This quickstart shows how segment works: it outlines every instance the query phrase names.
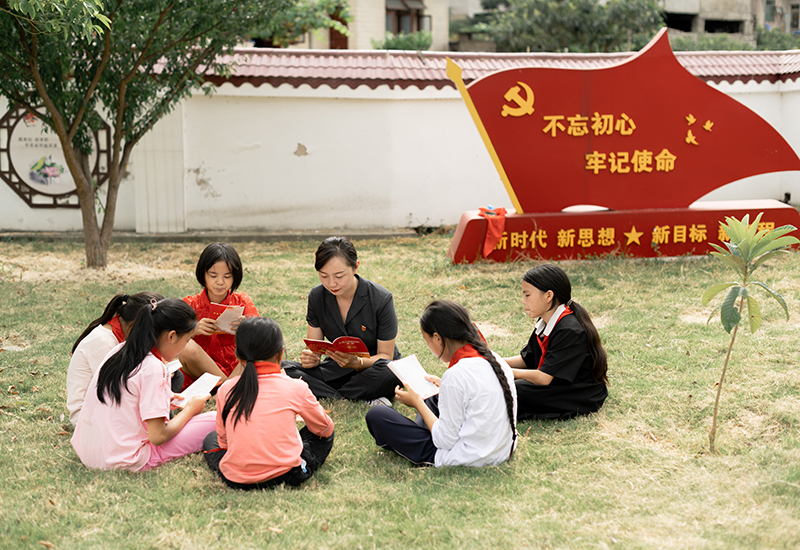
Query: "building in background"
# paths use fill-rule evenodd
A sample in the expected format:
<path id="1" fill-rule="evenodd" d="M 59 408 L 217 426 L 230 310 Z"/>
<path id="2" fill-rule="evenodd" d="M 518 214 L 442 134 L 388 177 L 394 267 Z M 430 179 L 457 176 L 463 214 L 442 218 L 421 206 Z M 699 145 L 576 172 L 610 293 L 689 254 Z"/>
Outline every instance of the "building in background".
<path id="1" fill-rule="evenodd" d="M 351 36 L 344 36 L 335 31 L 323 30 L 308 33 L 303 41 L 290 47 L 302 49 L 329 49 L 374 50 L 373 41 L 383 41 L 388 33 L 396 34 L 427 31 L 432 33 L 433 41 L 430 49 L 434 51 L 448 51 L 449 15 L 449 7 L 448 0 L 348 0 L 353 19 L 347 25 Z"/>

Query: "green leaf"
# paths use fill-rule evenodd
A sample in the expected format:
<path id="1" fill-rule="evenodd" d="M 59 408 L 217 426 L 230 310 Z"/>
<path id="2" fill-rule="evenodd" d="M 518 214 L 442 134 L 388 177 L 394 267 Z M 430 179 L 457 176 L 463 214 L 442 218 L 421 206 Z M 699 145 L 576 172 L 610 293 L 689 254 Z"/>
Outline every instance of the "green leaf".
<path id="1" fill-rule="evenodd" d="M 784 253 L 788 253 L 788 251 L 784 249 L 776 250 L 762 254 L 762 255 L 755 259 L 750 269 L 751 273 L 765 262 L 779 254 Z"/>
<path id="2" fill-rule="evenodd" d="M 790 319 L 789 318 L 789 313 L 787 305 L 785 301 L 781 295 L 774 291 L 768 286 L 764 283 L 759 281 L 752 281 L 750 283 L 758 286 L 762 288 L 772 297 L 780 304 L 784 311 L 786 316 L 786 320 Z"/>
<path id="3" fill-rule="evenodd" d="M 793 236 L 783 236 L 773 240 L 764 247 L 761 251 L 762 253 L 800 243 L 800 240 Z"/>
<path id="4" fill-rule="evenodd" d="M 734 285 L 739 284 L 735 282 L 730 282 L 728 283 L 723 283 L 715 285 L 707 289 L 702 295 L 702 305 L 706 305 L 718 294 L 722 291 Z"/>
<path id="5" fill-rule="evenodd" d="M 722 261 L 727 265 L 732 268 L 742 276 L 744 272 L 744 265 L 741 258 L 737 258 L 729 253 L 719 252 L 710 252 L 710 255 L 716 257 Z M 741 263 L 741 267 L 737 262 L 737 261 Z M 738 259 L 735 262 L 733 258 Z"/>
<path id="6" fill-rule="evenodd" d="M 746 290 L 742 287 L 736 285 L 731 288 L 725 297 L 721 306 L 720 313 L 721 322 L 724 329 L 729 333 L 730 333 L 733 328 L 738 325 L 741 320 L 741 316 L 736 306 L 736 302 L 741 292 Z"/>
<path id="7" fill-rule="evenodd" d="M 745 215 L 741 222 L 732 217 L 726 217 L 726 224 L 722 224 L 726 233 L 732 242 L 739 242 L 744 239 L 746 232 L 745 228 L 749 221 L 749 215 Z"/>
<path id="8" fill-rule="evenodd" d="M 750 328 L 751 333 L 755 333 L 760 326 L 762 321 L 762 317 L 760 308 L 756 299 L 749 295 L 747 297 L 747 304 L 748 316 Z"/>
<path id="9" fill-rule="evenodd" d="M 754 240 L 758 229 L 758 224 L 764 212 L 758 214 L 755 220 L 750 224 L 745 226 L 745 235 L 737 244 L 739 253 L 745 262 L 749 264 L 751 260 L 751 251 L 756 241 Z"/>
<path id="10" fill-rule="evenodd" d="M 709 243 L 710 247 L 711 246 L 720 253 L 723 254 L 729 254 L 729 251 L 721 246 L 716 244 L 717 243 Z"/>
<path id="11" fill-rule="evenodd" d="M 713 318 L 721 309 L 722 305 L 721 304 L 717 306 L 716 306 L 709 316 L 706 324 L 708 325 Z"/>
<path id="12" fill-rule="evenodd" d="M 758 226 L 763 215 L 763 211 L 757 215 L 755 220 L 747 227 L 746 238 L 752 240 L 755 236 L 758 230 Z"/>

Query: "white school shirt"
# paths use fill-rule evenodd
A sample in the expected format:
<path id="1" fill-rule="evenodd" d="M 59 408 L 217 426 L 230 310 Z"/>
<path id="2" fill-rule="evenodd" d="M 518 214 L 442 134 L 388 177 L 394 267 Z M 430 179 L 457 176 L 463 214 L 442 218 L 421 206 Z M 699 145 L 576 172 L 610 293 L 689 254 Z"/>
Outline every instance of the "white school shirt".
<path id="1" fill-rule="evenodd" d="M 508 459 L 512 446 L 512 433 L 502 389 L 492 367 L 483 357 L 464 357 L 442 375 L 438 403 L 440 416 L 431 429 L 434 444 L 437 448 L 434 466 L 483 466 L 500 464 Z M 513 400 L 514 418 L 516 420 L 517 404 L 516 388 L 511 368 L 504 360 L 495 354 L 508 381 Z"/>
<path id="2" fill-rule="evenodd" d="M 66 378 L 67 400 L 67 406 L 70 415 L 69 419 L 73 426 L 77 425 L 79 415 L 85 399 L 85 395 L 94 374 L 99 368 L 106 356 L 119 343 L 111 330 L 100 324 L 92 330 L 78 345 L 70 361 Z"/>

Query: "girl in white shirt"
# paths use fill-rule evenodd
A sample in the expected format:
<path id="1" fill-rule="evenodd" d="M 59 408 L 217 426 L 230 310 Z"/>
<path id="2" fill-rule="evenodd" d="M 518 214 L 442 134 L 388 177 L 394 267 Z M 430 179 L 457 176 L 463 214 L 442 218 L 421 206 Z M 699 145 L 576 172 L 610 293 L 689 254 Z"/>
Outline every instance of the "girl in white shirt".
<path id="1" fill-rule="evenodd" d="M 73 426 L 77 425 L 79 414 L 84 402 L 85 395 L 93 375 L 99 368 L 105 358 L 113 348 L 124 341 L 137 314 L 142 307 L 151 305 L 151 301 L 163 300 L 163 295 L 152 292 L 142 292 L 133 295 L 119 294 L 113 297 L 100 317 L 91 322 L 74 344 L 66 378 L 67 400 L 70 421 Z"/>
<path id="2" fill-rule="evenodd" d="M 419 319 L 422 335 L 432 353 L 448 364 L 448 369 L 441 378 L 429 375 L 428 380 L 440 387 L 439 394 L 424 400 L 410 387 L 404 391 L 397 387 L 394 394 L 400 402 L 418 410 L 416 420 L 412 421 L 390 407 L 378 405 L 369 410 L 366 416 L 367 425 L 378 446 L 392 450 L 416 464 L 432 464 L 436 466 L 482 466 L 499 464 L 509 459 L 516 444 L 516 395 L 512 371 L 505 361 L 489 350 L 463 306 L 451 301 L 433 301 Z"/>

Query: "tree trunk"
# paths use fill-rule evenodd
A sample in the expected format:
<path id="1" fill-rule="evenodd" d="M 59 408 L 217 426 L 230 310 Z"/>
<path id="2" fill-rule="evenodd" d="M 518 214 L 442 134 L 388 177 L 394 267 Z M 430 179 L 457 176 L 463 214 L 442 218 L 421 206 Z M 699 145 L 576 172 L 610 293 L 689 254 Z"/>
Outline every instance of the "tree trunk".
<path id="1" fill-rule="evenodd" d="M 88 155 L 73 147 L 73 151 L 79 165 L 79 174 L 72 174 L 76 182 L 82 218 L 84 233 L 86 260 L 86 266 L 92 268 L 105 268 L 107 264 L 107 245 L 103 247 L 100 231 L 97 221 L 97 213 L 95 207 L 95 192 Z"/>

